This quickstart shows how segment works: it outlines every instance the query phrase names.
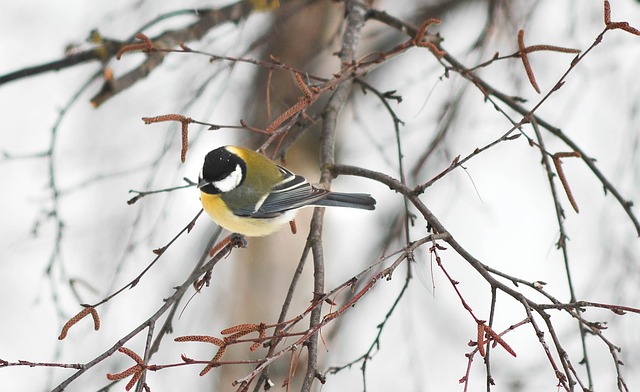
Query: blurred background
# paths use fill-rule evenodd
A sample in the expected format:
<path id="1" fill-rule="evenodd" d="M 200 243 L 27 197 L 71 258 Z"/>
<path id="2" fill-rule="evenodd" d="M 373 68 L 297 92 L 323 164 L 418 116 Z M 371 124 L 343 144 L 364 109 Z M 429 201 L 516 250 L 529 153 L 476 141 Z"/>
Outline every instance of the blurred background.
<path id="1" fill-rule="evenodd" d="M 99 309 L 103 326 L 96 333 L 87 319 L 75 326 L 63 342 L 57 340 L 62 325 L 86 303 L 95 303 L 132 280 L 155 258 L 152 250 L 167 244 L 201 209 L 194 187 L 149 195 L 128 206 L 135 192 L 173 188 L 196 180 L 206 152 L 225 143 L 257 147 L 266 139 L 247 130 L 190 125 L 187 161 L 180 163 L 180 124 L 174 123 L 144 124 L 140 118 L 176 112 L 212 124 L 239 125 L 240 119 L 262 130 L 301 96 L 291 72 L 235 61 L 209 61 L 209 57 L 192 53 L 172 53 L 147 77 L 95 107 L 90 102 L 102 89 L 104 66 L 117 78 L 143 63 L 147 55 L 128 52 L 121 60 L 93 61 L 0 84 L 0 283 L 0 360 L 82 364 L 93 359 L 150 316 L 190 274 L 215 231 L 215 225 L 203 216 L 188 235 L 181 236 L 139 283 Z M 394 91 L 402 102 L 388 101 L 401 123 L 397 137 L 392 116 L 375 94 L 356 85 L 339 117 L 336 161 L 399 177 L 398 139 L 408 186 L 423 184 L 445 170 L 457 155 L 465 156 L 503 136 L 513 125 L 471 82 L 444 68 L 427 49 L 413 48 L 368 73 L 363 79 L 380 92 Z M 530 282 L 545 281 L 545 290 L 563 303 L 571 299 L 553 199 L 539 150 L 522 137 L 491 147 L 437 181 L 420 197 L 463 247 L 489 267 Z M 476 326 L 426 248 L 419 248 L 410 267 L 414 278 L 382 331 L 379 347 L 363 372 L 361 361 L 328 377 L 321 391 L 462 390 L 470 341 L 476 339 Z M 640 97 L 640 37 L 615 29 L 569 73 L 565 83 L 535 113 L 561 131 L 586 153 L 623 198 L 637 202 L 640 192 L 639 121 Z M 586 50 L 603 30 L 603 2 L 466 0 L 380 2 L 370 5 L 416 27 L 431 16 L 443 21 L 429 29 L 443 37 L 442 49 L 468 67 L 518 51 L 517 32 L 523 28 L 527 45 L 546 44 Z M 93 30 L 104 40 L 126 41 L 139 31 L 151 37 L 190 25 L 200 17 L 198 9 L 226 7 L 231 1 L 165 1 L 55 2 L 36 0 L 28 2 L 3 2 L 0 17 L 0 76 L 93 48 L 87 38 Z M 240 323 L 275 323 L 307 238 L 311 208 L 298 214 L 296 235 L 285 229 L 269 237 L 249 240 L 249 248 L 235 251 L 214 269 L 211 286 L 181 305 L 170 335 L 150 363 L 181 363 L 180 354 L 208 361 L 213 355 L 212 345 L 173 343 L 175 335 L 219 335 L 220 330 Z M 638 307 L 640 303 L 640 249 L 636 228 L 622 207 L 581 159 L 565 158 L 563 168 L 581 213 L 574 213 L 557 179 L 572 284 L 578 300 Z M 221 23 L 187 46 L 214 55 L 278 62 L 326 79 L 340 71 L 339 52 L 344 24 L 344 4 L 327 1 L 281 1 L 279 6 L 256 8 L 234 22 Z M 327 292 L 405 244 L 403 197 L 374 181 L 344 175 L 333 182 L 332 190 L 371 193 L 378 201 L 376 212 L 332 209 L 325 212 L 324 241 Z M 404 284 L 408 266 L 404 262 L 389 281 L 382 280 L 355 306 L 322 331 L 319 371 L 350 363 L 368 350 Z M 518 357 L 497 348 L 491 352 L 493 391 L 555 391 L 557 380 L 530 324 L 504 335 Z M 475 71 L 481 79 L 531 110 L 568 69 L 574 55 L 541 50 L 528 55 L 542 94 L 533 91 L 518 57 L 501 60 Z M 199 378 L 200 365 L 175 367 L 146 375 L 153 392 L 235 390 L 230 383 L 252 371 L 252 365 L 223 366 Z M 630 391 L 640 387 L 639 316 L 589 308 L 583 317 L 608 327 L 602 332 L 621 349 L 622 374 Z M 285 166 L 315 182 L 320 176 L 318 145 L 321 114 L 328 96 L 324 96 L 307 111 L 309 127 L 287 139 Z M 450 248 L 438 253 L 475 315 L 488 320 L 491 303 L 491 287 Z M 11 366 L 0 369 L 0 391 L 49 391 L 75 371 Z M 589 333 L 585 338 L 595 391 L 617 390 L 616 370 L 607 345 Z M 366 21 L 355 58 L 391 49 L 409 37 L 376 20 Z M 564 312 L 551 311 L 556 330 L 582 381 L 587 379 L 578 324 Z M 70 385 L 68 391 L 107 390 L 106 373 L 116 373 L 132 365 L 130 358 L 116 353 Z M 499 292 L 493 328 L 499 332 L 527 317 L 516 300 Z M 308 261 L 288 315 L 303 313 L 313 297 L 312 267 Z M 640 27 L 640 2 L 628 0 L 612 1 L 612 19 Z M 486 390 L 486 369 L 480 356 L 471 365 L 469 390 Z M 278 390 L 290 369 L 289 356 L 274 362 L 270 375 Z M 572 151 L 566 143 L 543 129 L 545 148 L 551 153 Z M 418 215 L 408 234 L 412 241 L 427 236 L 426 222 Z M 237 345 L 225 360 L 264 357 Z M 139 353 L 144 349 L 145 333 L 125 344 Z M 535 290 L 518 287 L 529 299 L 547 303 Z M 504 105 L 498 107 L 517 122 L 523 117 Z M 297 373 L 303 374 L 306 354 L 300 351 Z M 533 127 L 524 125 L 523 132 L 535 140 Z M 122 381 L 110 390 L 124 390 Z"/>

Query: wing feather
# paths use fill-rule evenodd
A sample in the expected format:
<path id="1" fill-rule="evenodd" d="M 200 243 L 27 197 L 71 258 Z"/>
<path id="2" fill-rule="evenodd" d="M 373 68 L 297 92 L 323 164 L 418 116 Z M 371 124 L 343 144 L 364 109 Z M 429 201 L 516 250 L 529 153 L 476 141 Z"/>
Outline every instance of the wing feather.
<path id="1" fill-rule="evenodd" d="M 290 210 L 294 210 L 311 204 L 326 197 L 328 193 L 326 190 L 316 188 L 311 185 L 304 177 L 297 175 L 282 167 L 278 166 L 283 175 L 283 179 L 273 187 L 270 193 L 250 216 L 257 218 L 272 218 Z"/>

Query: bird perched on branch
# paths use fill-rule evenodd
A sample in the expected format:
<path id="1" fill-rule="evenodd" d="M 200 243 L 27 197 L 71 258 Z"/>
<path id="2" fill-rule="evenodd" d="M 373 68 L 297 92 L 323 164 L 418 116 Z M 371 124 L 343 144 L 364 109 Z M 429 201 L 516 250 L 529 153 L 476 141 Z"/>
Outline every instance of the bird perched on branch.
<path id="1" fill-rule="evenodd" d="M 293 220 L 298 209 L 305 207 L 344 207 L 374 210 L 376 202 L 370 195 L 359 193 L 344 193 L 334 192 L 313 186 L 304 178 L 278 165 L 263 155 L 249 149 L 235 146 L 223 146 L 211 151 L 206 155 L 198 183 L 203 208 L 216 223 L 229 231 L 252 237 L 270 235 L 283 225 Z"/>

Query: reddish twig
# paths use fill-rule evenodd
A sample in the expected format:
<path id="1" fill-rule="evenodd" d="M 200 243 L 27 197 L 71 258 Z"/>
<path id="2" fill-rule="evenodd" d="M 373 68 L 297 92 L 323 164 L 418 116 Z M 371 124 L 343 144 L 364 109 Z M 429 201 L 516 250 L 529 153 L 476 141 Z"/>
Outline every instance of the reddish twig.
<path id="1" fill-rule="evenodd" d="M 87 306 L 65 323 L 58 338 L 60 340 L 65 339 L 71 327 L 88 315 L 91 314 L 93 320 L 94 326 L 94 330 L 99 330 L 100 326 L 100 321 L 99 316 L 95 308 L 91 306 Z"/>
<path id="2" fill-rule="evenodd" d="M 115 374 L 107 373 L 106 378 L 112 381 L 116 381 L 132 376 L 130 380 L 125 387 L 126 392 L 127 391 L 131 390 L 136 383 L 147 369 L 147 367 L 142 359 L 137 353 L 123 346 L 118 348 L 118 351 L 125 354 L 135 361 L 136 364 L 121 372 Z"/>
<path id="3" fill-rule="evenodd" d="M 572 193 L 562 167 L 562 163 L 561 158 L 566 157 L 581 157 L 580 153 L 574 151 L 574 152 L 557 153 L 552 155 L 552 160 L 556 169 L 557 174 L 568 198 L 572 206 L 576 213 L 579 213 L 579 209 L 574 197 Z"/>
<path id="4" fill-rule="evenodd" d="M 152 117 L 143 117 L 142 119 L 145 124 L 150 124 L 159 122 L 170 121 L 177 121 L 181 123 L 181 136 L 182 134 L 181 142 L 182 146 L 181 153 L 181 162 L 185 162 L 188 145 L 188 125 L 194 121 L 190 118 L 179 114 L 168 114 Z"/>
<path id="5" fill-rule="evenodd" d="M 133 43 L 125 45 L 119 50 L 115 56 L 118 61 L 124 53 L 131 52 L 142 52 L 150 54 L 154 53 L 158 50 L 149 37 L 141 33 L 136 33 L 135 38 L 143 42 L 139 43 Z"/>
<path id="6" fill-rule="evenodd" d="M 438 19 L 434 18 L 429 18 L 421 24 L 416 33 L 414 37 L 410 42 L 414 45 L 418 47 L 424 47 L 430 50 L 438 59 L 442 58 L 445 54 L 445 52 L 436 46 L 433 42 L 424 40 L 425 35 L 427 31 L 428 27 L 434 24 L 439 24 L 442 22 Z"/>
<path id="7" fill-rule="evenodd" d="M 490 342 L 491 338 L 490 336 L 488 341 L 485 339 L 485 335 L 483 332 L 482 337 L 478 335 L 478 342 L 470 341 L 468 345 L 473 347 L 476 346 L 473 350 L 465 355 L 467 358 L 467 364 L 464 376 L 457 381 L 462 384 L 463 382 L 464 386 L 463 392 L 467 392 L 469 386 L 469 382 L 471 371 L 471 366 L 475 357 L 475 354 L 478 353 L 484 357 L 481 350 L 486 351 L 483 345 L 486 345 Z M 492 331 L 492 333 L 500 337 L 500 338 L 509 332 L 521 326 L 530 322 L 529 317 L 519 322 L 508 327 L 508 328 L 497 334 Z M 485 326 L 483 322 L 483 328 L 478 327 L 479 332 L 481 328 L 484 333 L 485 329 Z M 484 341 L 482 346 L 479 341 Z"/>
<path id="8" fill-rule="evenodd" d="M 535 79 L 535 76 L 532 69 L 528 59 L 527 54 L 525 51 L 524 38 L 524 30 L 520 29 L 518 33 L 518 44 L 520 56 L 522 61 L 528 78 L 532 86 L 537 93 L 541 93 L 540 89 Z"/>
<path id="9" fill-rule="evenodd" d="M 620 29 L 637 36 L 640 36 L 640 30 L 633 27 L 627 22 L 611 22 L 611 9 L 609 1 L 605 0 L 604 3 L 604 20 L 607 30 Z"/>

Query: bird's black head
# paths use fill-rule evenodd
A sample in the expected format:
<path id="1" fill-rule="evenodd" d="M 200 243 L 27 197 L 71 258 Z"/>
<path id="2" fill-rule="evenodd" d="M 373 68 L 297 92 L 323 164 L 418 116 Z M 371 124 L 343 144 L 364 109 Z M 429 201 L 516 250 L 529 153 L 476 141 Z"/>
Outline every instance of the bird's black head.
<path id="1" fill-rule="evenodd" d="M 198 187 L 204 192 L 210 194 L 215 194 L 228 192 L 234 189 L 242 183 L 246 176 L 246 163 L 238 156 L 230 151 L 225 147 L 220 147 L 211 151 L 206 155 L 198 183 Z"/>

